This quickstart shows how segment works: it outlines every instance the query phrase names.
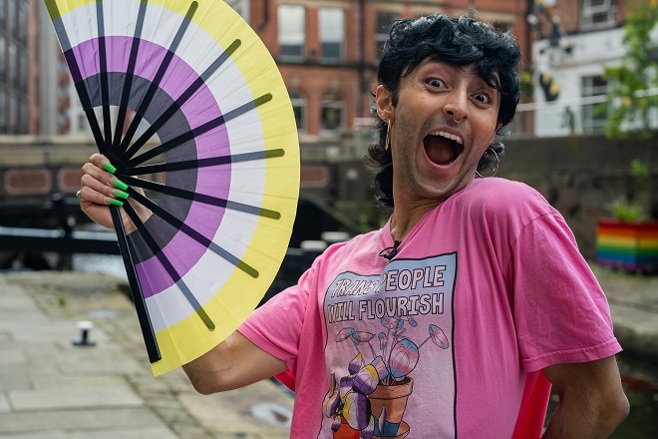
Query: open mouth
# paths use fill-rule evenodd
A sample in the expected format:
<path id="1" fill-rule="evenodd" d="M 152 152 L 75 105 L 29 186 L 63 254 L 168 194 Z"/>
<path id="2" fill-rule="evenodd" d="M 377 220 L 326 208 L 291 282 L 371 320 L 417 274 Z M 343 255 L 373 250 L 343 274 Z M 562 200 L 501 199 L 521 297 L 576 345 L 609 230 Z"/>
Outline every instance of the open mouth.
<path id="1" fill-rule="evenodd" d="M 427 155 L 432 162 L 439 165 L 448 165 L 454 162 L 464 150 L 461 138 L 455 135 L 442 131 L 437 131 L 439 132 L 432 133 L 424 138 L 424 145 Z"/>

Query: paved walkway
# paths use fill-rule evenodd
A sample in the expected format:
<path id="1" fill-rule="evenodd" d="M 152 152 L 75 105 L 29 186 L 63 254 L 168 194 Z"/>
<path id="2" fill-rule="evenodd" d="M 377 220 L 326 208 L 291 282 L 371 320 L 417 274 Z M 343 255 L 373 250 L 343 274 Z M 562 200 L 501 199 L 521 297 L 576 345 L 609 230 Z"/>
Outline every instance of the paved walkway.
<path id="1" fill-rule="evenodd" d="M 134 310 L 122 290 L 124 283 L 111 276 L 94 274 L 44 272 L 0 273 L 0 439 L 211 439 L 282 439 L 288 437 L 293 398 L 289 393 L 269 380 L 239 390 L 205 397 L 195 392 L 180 369 L 155 379 L 151 374 Z M 95 323 L 88 339 L 96 343 L 94 347 L 77 347 L 71 342 L 81 338 L 76 322 L 87 319 Z"/>
<path id="2" fill-rule="evenodd" d="M 0 272 L 0 439 L 211 439 L 280 439 L 287 438 L 293 399 L 290 394 L 269 380 L 243 389 L 212 396 L 199 395 L 194 391 L 181 369 L 155 379 L 151 375 L 133 307 L 126 297 L 124 282 L 107 275 L 79 273 L 34 272 Z M 658 277 L 624 276 L 597 268 L 597 275 L 608 296 L 617 335 L 624 348 L 658 359 Z M 81 337 L 75 323 L 81 320 L 91 320 L 95 325 L 89 339 L 97 344 L 93 347 L 76 347 L 71 342 Z"/>

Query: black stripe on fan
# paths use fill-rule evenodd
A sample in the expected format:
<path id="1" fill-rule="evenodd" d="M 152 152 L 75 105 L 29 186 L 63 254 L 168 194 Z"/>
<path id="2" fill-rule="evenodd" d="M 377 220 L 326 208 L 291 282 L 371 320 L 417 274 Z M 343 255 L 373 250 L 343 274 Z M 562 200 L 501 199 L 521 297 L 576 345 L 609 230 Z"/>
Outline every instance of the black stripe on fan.
<path id="1" fill-rule="evenodd" d="M 115 206 L 110 206 L 110 209 L 119 244 L 120 250 L 131 289 L 133 300 L 150 362 L 154 363 L 158 361 L 162 358 L 159 349 L 148 310 L 137 275 L 129 243 L 125 231 L 119 208 Z M 131 206 L 126 203 L 126 211 L 132 216 L 137 216 Z"/>
<path id="2" fill-rule="evenodd" d="M 151 181 L 117 174 L 126 183 L 132 186 L 139 187 L 175 197 L 194 201 L 228 209 L 277 220 L 281 218 L 280 212 L 275 211 L 259 207 L 236 202 L 221 198 L 215 197 L 165 185 Z"/>
<path id="3" fill-rule="evenodd" d="M 123 154 L 131 143 L 133 138 L 142 119 L 142 115 L 151 103 L 158 89 L 164 75 L 167 71 L 173 57 L 198 7 L 198 2 L 193 1 L 190 6 L 174 38 L 147 91 L 142 102 L 141 102 L 116 154 Z"/>
<path id="4" fill-rule="evenodd" d="M 136 212 L 130 204 L 126 203 L 124 208 L 133 222 L 139 229 L 140 235 L 144 240 L 153 254 L 154 254 L 180 290 L 187 301 L 210 331 L 215 329 L 215 324 L 205 311 L 192 292 L 182 279 L 182 277 L 163 253 L 156 241 L 146 228 Z"/>
<path id="5" fill-rule="evenodd" d="M 242 162 L 259 161 L 271 158 L 281 157 L 285 155 L 284 149 L 274 149 L 249 153 L 237 154 L 230 156 L 223 156 L 201 159 L 176 162 L 161 163 L 149 165 L 138 166 L 120 171 L 124 175 L 140 175 L 152 173 L 157 173 L 179 171 L 197 169 L 225 165 Z"/>
<path id="6" fill-rule="evenodd" d="M 125 167 L 130 168 L 143 163 L 157 156 L 175 148 L 197 137 L 218 127 L 235 118 L 255 109 L 259 106 L 272 100 L 272 95 L 268 93 L 229 112 L 209 121 L 174 138 L 136 157 L 132 158 L 124 163 Z M 125 158 L 121 157 L 122 161 Z"/>
<path id="7" fill-rule="evenodd" d="M 203 246 L 209 249 L 225 260 L 244 272 L 255 279 L 259 276 L 259 272 L 254 268 L 231 253 L 198 232 L 191 227 L 162 208 L 154 202 L 134 189 L 128 187 L 128 191 L 132 198 L 150 209 L 153 213 Z"/>
<path id="8" fill-rule="evenodd" d="M 101 99 L 104 129 L 104 141 L 100 151 L 106 154 L 110 145 L 112 134 L 109 92 L 108 70 L 107 59 L 107 51 L 106 47 L 104 21 L 103 0 L 96 0 L 96 10 L 98 33 L 99 61 L 99 74 L 101 89 Z"/>
<path id="9" fill-rule="evenodd" d="M 238 48 L 241 44 L 241 40 L 235 40 L 193 83 L 167 108 L 157 120 L 153 122 L 137 140 L 130 146 L 126 152 L 122 154 L 122 159 L 127 160 L 133 157 L 136 152 L 145 145 L 162 126 L 169 121 L 174 114 L 194 95 L 221 66 Z"/>
<path id="10" fill-rule="evenodd" d="M 122 92 L 121 101 L 119 107 L 119 111 L 116 123 L 114 138 L 112 143 L 115 151 L 119 148 L 127 112 L 129 99 L 132 91 L 132 84 L 141 40 L 141 36 L 144 24 L 147 4 L 147 0 L 143 0 L 140 4 L 135 30 L 132 42 L 128 65 Z"/>

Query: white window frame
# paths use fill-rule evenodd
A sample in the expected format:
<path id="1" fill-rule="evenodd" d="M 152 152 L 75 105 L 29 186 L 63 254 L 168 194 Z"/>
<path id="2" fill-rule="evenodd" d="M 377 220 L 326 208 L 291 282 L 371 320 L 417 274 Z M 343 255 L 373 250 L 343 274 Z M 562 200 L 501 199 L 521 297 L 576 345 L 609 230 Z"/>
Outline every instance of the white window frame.
<path id="1" fill-rule="evenodd" d="M 605 116 L 598 116 L 594 115 L 595 107 L 601 104 L 583 104 L 581 108 L 581 121 L 583 132 L 587 134 L 594 133 L 599 133 L 603 131 L 605 124 Z M 604 79 L 599 75 L 590 75 L 581 77 L 581 96 L 583 99 L 594 98 L 598 96 L 603 96 L 607 95 L 610 88 L 610 83 L 608 82 L 604 85 L 595 86 L 593 83 L 596 79 Z"/>
<path id="2" fill-rule="evenodd" d="M 277 9 L 278 17 L 278 41 L 281 48 L 280 55 L 281 58 L 287 60 L 301 60 L 305 58 L 306 43 L 306 34 L 307 30 L 306 25 L 306 9 L 303 5 L 291 4 L 279 4 Z M 301 12 L 302 17 L 298 24 L 302 28 L 293 30 L 287 26 L 283 26 L 283 22 L 282 17 L 290 17 L 297 13 Z M 286 44 L 286 39 L 294 40 L 294 44 L 298 44 L 300 48 L 300 54 L 285 54 L 282 49 Z"/>
<path id="3" fill-rule="evenodd" d="M 346 23 L 346 16 L 345 12 L 342 8 L 332 7 L 324 7 L 319 9 L 318 14 L 318 26 L 319 38 L 321 46 L 321 58 L 323 61 L 336 62 L 344 59 L 346 35 L 346 31 L 345 27 Z M 328 57 L 324 51 L 324 43 L 338 43 L 338 55 L 334 56 Z M 332 26 L 325 28 L 327 22 L 325 18 L 331 20 L 335 18 L 339 18 L 338 29 Z M 334 14 L 336 13 L 341 15 L 338 17 L 331 17 L 326 14 Z M 338 36 L 338 40 L 333 39 Z"/>
<path id="4" fill-rule="evenodd" d="M 581 29 L 596 29 L 614 26 L 616 22 L 616 4 L 615 0 L 602 0 L 602 5 L 592 5 L 592 0 L 583 0 L 581 15 Z M 595 23 L 593 20 L 594 16 L 607 13 L 607 18 L 605 22 Z"/>

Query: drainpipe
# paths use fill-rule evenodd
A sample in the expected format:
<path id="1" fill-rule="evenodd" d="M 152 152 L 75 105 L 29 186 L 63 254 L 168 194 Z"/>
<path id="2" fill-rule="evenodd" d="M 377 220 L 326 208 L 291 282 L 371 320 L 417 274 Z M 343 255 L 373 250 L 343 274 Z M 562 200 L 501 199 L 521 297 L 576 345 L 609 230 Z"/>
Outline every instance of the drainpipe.
<path id="1" fill-rule="evenodd" d="M 259 31 L 263 31 L 265 28 L 269 23 L 270 18 L 269 5 L 269 1 L 267 0 L 263 0 L 263 9 L 264 7 L 263 14 L 263 20 L 260 24 L 259 27 Z"/>
<path id="2" fill-rule="evenodd" d="M 368 86 L 365 76 L 365 64 L 366 60 L 365 53 L 366 29 L 365 8 L 365 0 L 359 0 L 359 21 L 360 25 L 359 36 L 359 42 L 358 46 L 359 48 L 358 71 L 361 94 L 357 104 L 357 111 L 358 117 L 363 117 L 364 106 L 363 103 L 363 95 L 368 92 Z"/>

